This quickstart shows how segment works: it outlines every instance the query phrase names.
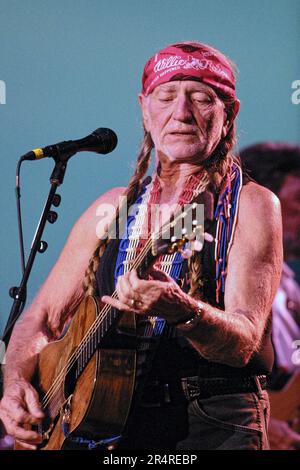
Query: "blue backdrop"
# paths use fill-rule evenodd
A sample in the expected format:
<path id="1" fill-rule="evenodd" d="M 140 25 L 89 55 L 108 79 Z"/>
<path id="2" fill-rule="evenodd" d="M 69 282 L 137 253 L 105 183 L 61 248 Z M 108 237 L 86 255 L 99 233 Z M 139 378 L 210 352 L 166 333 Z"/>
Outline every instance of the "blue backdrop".
<path id="1" fill-rule="evenodd" d="M 59 191 L 63 198 L 57 224 L 47 227 L 44 237 L 49 243 L 49 248 L 45 254 L 38 256 L 31 276 L 28 301 L 32 300 L 34 294 L 42 283 L 62 248 L 71 227 L 82 211 L 102 192 L 114 185 L 126 185 L 130 176 L 142 133 L 139 110 L 136 97 L 140 87 L 140 78 L 144 63 L 157 49 L 174 41 L 196 39 L 213 45 L 229 55 L 239 67 L 238 94 L 241 101 L 241 109 L 238 120 L 239 146 L 263 140 L 279 140 L 299 142 L 300 105 L 291 104 L 292 82 L 300 78 L 300 4 L 299 0 L 88 0 L 0 0 L 0 37 L 1 59 L 0 78 L 6 85 L 6 104 L 0 104 L 1 135 L 0 144 L 1 166 L 1 228 L 0 331 L 4 325 L 12 303 L 7 288 L 20 282 L 20 268 L 14 192 L 14 175 L 18 156 L 33 148 L 64 140 L 82 137 L 98 127 L 111 127 L 119 135 L 118 149 L 106 156 L 79 154 L 70 161 L 64 185 Z M 25 242 L 27 252 L 48 190 L 52 161 L 48 160 L 25 164 L 22 173 L 22 198 Z"/>

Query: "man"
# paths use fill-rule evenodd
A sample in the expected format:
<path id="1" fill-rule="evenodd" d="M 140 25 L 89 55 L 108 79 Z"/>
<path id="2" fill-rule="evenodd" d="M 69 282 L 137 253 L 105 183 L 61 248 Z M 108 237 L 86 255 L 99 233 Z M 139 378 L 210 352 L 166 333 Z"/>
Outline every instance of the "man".
<path id="1" fill-rule="evenodd" d="M 23 429 L 25 423 L 37 423 L 43 416 L 37 394 L 30 382 L 39 352 L 50 341 L 59 338 L 66 323 L 85 294 L 97 294 L 105 304 L 137 318 L 137 393 L 119 449 L 268 449 L 267 433 L 268 405 L 265 376 L 273 365 L 269 321 L 272 302 L 278 286 L 282 263 L 281 218 L 279 201 L 272 193 L 252 182 L 243 181 L 241 170 L 231 153 L 235 140 L 235 119 L 239 109 L 232 64 L 223 54 L 210 46 L 195 42 L 185 42 L 169 46 L 157 52 L 145 65 L 142 81 L 142 91 L 139 96 L 145 133 L 136 168 L 127 188 L 115 188 L 100 197 L 81 217 L 74 227 L 58 261 L 34 301 L 15 328 L 7 353 L 4 396 L 1 403 L 1 417 L 8 432 L 27 448 L 36 448 L 41 438 L 36 432 Z M 151 235 L 149 215 L 154 204 L 182 206 L 202 199 L 206 204 L 206 240 L 201 252 L 201 242 L 197 240 L 183 253 L 159 255 L 150 271 L 141 277 L 134 268 Z M 127 219 L 127 225 L 121 240 L 96 236 L 95 208 L 101 204 L 111 203 L 116 207 L 121 194 L 126 194 L 129 205 L 135 203 L 136 212 Z M 147 364 L 147 350 L 151 349 L 153 330 L 161 332 L 154 356 Z M 156 163 L 152 178 L 144 180 L 154 147 Z M 70 439 L 68 449 L 79 442 Z M 214 208 L 214 218 L 210 214 L 210 203 Z"/>
<path id="2" fill-rule="evenodd" d="M 273 143 L 267 142 L 250 146 L 241 151 L 242 162 L 249 173 L 258 183 L 268 188 L 278 196 L 281 203 L 283 222 L 284 262 L 280 285 L 273 304 L 273 320 L 272 335 L 276 360 L 270 383 L 270 389 L 281 390 L 291 376 L 300 370 L 300 362 L 297 358 L 297 343 L 300 339 L 300 288 L 295 278 L 295 274 L 286 262 L 294 261 L 300 258 L 300 147 L 296 145 L 291 145 L 284 143 Z M 296 433 L 289 423 L 271 417 L 269 430 L 271 449 L 300 449 L 300 434 Z"/>

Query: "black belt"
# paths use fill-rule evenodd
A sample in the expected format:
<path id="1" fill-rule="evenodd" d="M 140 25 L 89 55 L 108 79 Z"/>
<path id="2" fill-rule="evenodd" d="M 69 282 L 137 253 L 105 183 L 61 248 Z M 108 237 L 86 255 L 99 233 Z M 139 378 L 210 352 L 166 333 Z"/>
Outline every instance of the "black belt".
<path id="1" fill-rule="evenodd" d="M 267 380 L 265 375 L 260 376 L 228 377 L 204 378 L 197 376 L 181 378 L 176 381 L 165 382 L 155 381 L 147 383 L 144 388 L 140 403 L 141 406 L 161 406 L 165 404 L 178 404 L 198 398 L 208 398 L 214 396 L 228 394 L 254 392 L 258 392 L 267 388 Z"/>

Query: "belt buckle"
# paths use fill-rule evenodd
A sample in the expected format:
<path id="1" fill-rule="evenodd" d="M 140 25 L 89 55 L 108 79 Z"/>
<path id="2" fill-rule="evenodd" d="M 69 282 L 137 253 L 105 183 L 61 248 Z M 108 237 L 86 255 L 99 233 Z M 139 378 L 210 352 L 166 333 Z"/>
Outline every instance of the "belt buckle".
<path id="1" fill-rule="evenodd" d="M 200 395 L 200 386 L 198 377 L 197 376 L 195 377 L 191 377 L 183 378 L 181 379 L 182 385 L 183 390 L 186 398 L 189 402 L 196 398 Z"/>

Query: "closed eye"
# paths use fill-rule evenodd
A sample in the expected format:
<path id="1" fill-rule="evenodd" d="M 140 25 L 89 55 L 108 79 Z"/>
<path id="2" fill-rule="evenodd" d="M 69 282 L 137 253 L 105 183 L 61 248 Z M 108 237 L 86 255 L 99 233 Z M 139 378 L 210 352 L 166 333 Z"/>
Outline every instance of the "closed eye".
<path id="1" fill-rule="evenodd" d="M 197 103 L 202 103 L 211 104 L 212 102 L 212 100 L 208 97 L 204 98 L 204 97 L 200 98 L 193 98 L 193 101 Z"/>
<path id="2" fill-rule="evenodd" d="M 159 98 L 159 101 L 163 103 L 170 102 L 172 101 L 172 98 L 166 98 L 162 99 L 164 98 Z"/>
<path id="3" fill-rule="evenodd" d="M 174 98 L 174 96 L 170 95 L 162 95 L 158 97 L 158 100 L 164 102 L 168 101 L 172 101 Z"/>
<path id="4" fill-rule="evenodd" d="M 193 101 L 195 101 L 201 103 L 213 103 L 213 97 L 212 97 L 206 93 L 194 93 L 192 96 Z"/>

